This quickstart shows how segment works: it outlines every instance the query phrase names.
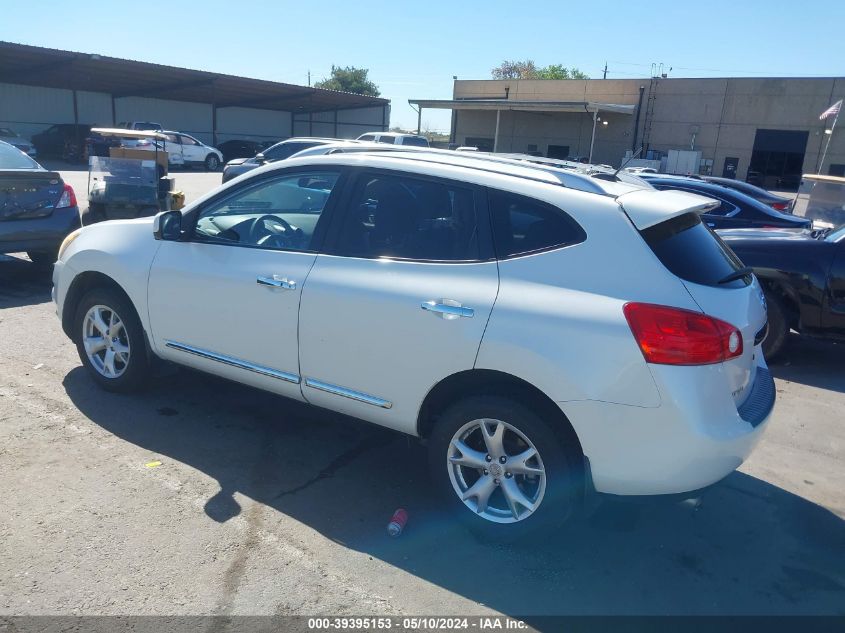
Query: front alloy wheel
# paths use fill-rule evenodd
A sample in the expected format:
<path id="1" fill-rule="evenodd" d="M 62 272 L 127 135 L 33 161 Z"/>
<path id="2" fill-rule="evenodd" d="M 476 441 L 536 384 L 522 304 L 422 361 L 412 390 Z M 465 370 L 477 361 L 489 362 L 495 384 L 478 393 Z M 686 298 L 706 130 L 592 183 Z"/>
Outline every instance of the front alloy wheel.
<path id="1" fill-rule="evenodd" d="M 498 523 L 513 523 L 525 519 L 538 509 L 545 493 L 546 483 L 545 469 L 540 454 L 528 437 L 508 423 L 495 419 L 477 419 L 467 423 L 455 433 L 449 446 L 447 465 L 450 480 L 456 494 L 468 508 L 486 520 Z"/>
<path id="2" fill-rule="evenodd" d="M 80 359 L 94 381 L 106 390 L 126 392 L 141 388 L 149 375 L 150 365 L 143 328 L 133 305 L 124 294 L 115 288 L 98 287 L 87 291 L 76 306 L 73 330 L 77 333 L 74 338 Z"/>
<path id="3" fill-rule="evenodd" d="M 83 345 L 91 366 L 102 376 L 109 379 L 118 378 L 123 375 L 129 365 L 131 351 L 129 338 L 123 321 L 115 310 L 105 305 L 95 305 L 88 310 L 83 321 Z"/>

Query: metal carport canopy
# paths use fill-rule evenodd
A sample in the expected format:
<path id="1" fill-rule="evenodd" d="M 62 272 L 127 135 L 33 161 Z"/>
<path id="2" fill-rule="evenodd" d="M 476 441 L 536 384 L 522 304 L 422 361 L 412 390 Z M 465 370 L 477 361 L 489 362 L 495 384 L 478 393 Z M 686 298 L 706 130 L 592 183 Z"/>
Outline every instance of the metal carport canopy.
<path id="1" fill-rule="evenodd" d="M 500 115 L 501 111 L 542 112 L 576 113 L 585 112 L 593 114 L 593 127 L 590 148 L 590 155 L 588 160 L 592 160 L 593 147 L 595 138 L 597 116 L 599 112 L 608 112 L 631 115 L 635 112 L 636 105 L 618 104 L 583 101 L 550 101 L 495 99 L 456 99 L 454 100 L 409 100 L 409 103 L 418 107 L 420 111 L 424 108 L 459 110 L 481 110 L 496 111 L 496 129 L 494 137 L 494 152 L 497 151 Z"/>
<path id="2" fill-rule="evenodd" d="M 113 99 L 127 97 L 145 97 L 212 104 L 215 108 L 240 107 L 287 111 L 295 113 L 321 112 L 389 105 L 387 99 L 244 77 L 91 54 L 0 41 L 0 82 L 79 91 L 89 91 L 110 94 Z"/>

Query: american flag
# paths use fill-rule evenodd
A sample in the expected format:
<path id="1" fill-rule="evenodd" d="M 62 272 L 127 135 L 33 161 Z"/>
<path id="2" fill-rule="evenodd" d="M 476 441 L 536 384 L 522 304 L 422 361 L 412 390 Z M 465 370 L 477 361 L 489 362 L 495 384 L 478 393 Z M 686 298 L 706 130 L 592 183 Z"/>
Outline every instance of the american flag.
<path id="1" fill-rule="evenodd" d="M 830 116 L 839 114 L 843 101 L 841 98 L 839 101 L 835 103 L 823 112 L 819 117 L 820 120 L 823 120 Z"/>

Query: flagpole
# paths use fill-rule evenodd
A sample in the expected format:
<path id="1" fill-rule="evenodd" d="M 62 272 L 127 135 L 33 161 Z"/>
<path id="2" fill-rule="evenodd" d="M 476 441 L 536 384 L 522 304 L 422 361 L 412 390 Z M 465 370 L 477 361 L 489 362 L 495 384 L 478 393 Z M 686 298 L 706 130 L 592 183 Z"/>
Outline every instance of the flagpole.
<path id="1" fill-rule="evenodd" d="M 822 157 L 820 162 L 818 171 L 816 175 L 821 175 L 822 170 L 830 142 L 832 138 L 835 127 L 838 120 L 839 114 L 841 110 L 841 105 L 837 112 L 830 130 Z"/>

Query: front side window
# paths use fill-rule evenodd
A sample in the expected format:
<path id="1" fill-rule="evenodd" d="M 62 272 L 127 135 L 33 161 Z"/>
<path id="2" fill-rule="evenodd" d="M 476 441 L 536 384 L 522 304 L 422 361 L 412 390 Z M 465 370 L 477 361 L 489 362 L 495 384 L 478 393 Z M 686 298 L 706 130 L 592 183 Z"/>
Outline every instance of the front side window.
<path id="1" fill-rule="evenodd" d="M 394 258 L 433 261 L 456 261 L 477 260 L 479 256 L 479 244 L 475 200 L 472 189 L 445 183 L 403 176 L 378 174 L 361 176 L 355 188 L 338 240 L 338 250 L 341 255 L 371 258 Z"/>
<path id="2" fill-rule="evenodd" d="M 500 191 L 491 191 L 489 199 L 492 217 L 494 239 L 497 256 L 501 259 L 513 256 L 575 244 L 586 240 L 586 235 L 582 228 L 569 216 L 560 209 L 549 204 L 526 196 Z"/>
<path id="3" fill-rule="evenodd" d="M 394 137 L 390 136 L 380 136 L 377 138 L 377 142 L 387 144 L 394 144 L 395 140 Z"/>
<path id="4" fill-rule="evenodd" d="M 181 141 L 183 145 L 199 145 L 199 142 L 191 137 L 184 135 L 180 135 Z"/>
<path id="5" fill-rule="evenodd" d="M 197 241 L 281 250 L 308 251 L 315 250 L 314 235 L 328 199 L 338 180 L 340 173 L 333 171 L 315 171 L 290 174 L 241 189 L 201 211 L 196 224 L 194 235 Z"/>

